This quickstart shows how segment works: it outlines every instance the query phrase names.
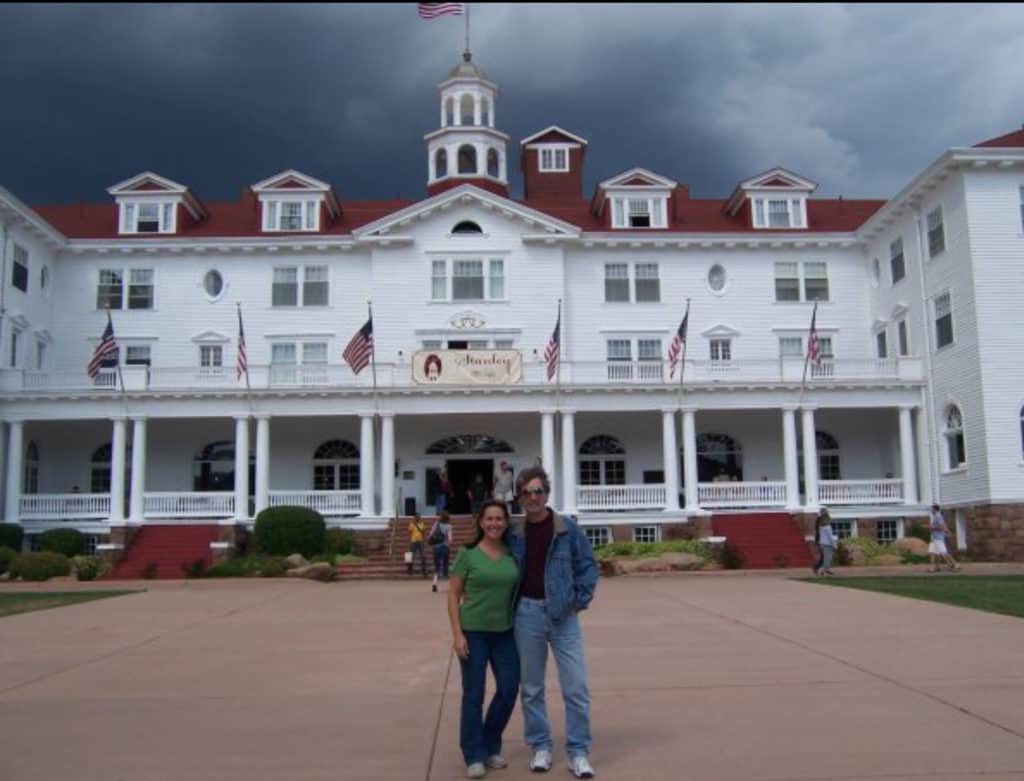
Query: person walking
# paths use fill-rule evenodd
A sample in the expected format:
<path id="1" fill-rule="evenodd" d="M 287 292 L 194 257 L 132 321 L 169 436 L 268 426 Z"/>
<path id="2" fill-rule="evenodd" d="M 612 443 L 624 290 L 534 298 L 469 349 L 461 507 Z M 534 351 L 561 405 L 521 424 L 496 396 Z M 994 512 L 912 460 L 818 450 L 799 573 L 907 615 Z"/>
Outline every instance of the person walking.
<path id="1" fill-rule="evenodd" d="M 459 552 L 452 567 L 448 599 L 448 613 L 453 639 L 453 649 L 460 662 L 462 678 L 462 696 L 460 716 L 460 745 L 469 778 L 483 778 L 487 770 L 507 767 L 508 763 L 501 753 L 503 732 L 515 707 L 519 687 L 520 667 L 513 629 L 513 599 L 519 576 L 516 561 L 508 549 L 509 510 L 503 501 L 486 501 L 476 516 L 476 540 Z M 485 715 L 483 710 L 488 665 L 492 670 L 496 690 Z"/>
<path id="2" fill-rule="evenodd" d="M 438 520 L 433 524 L 428 539 L 428 543 L 431 547 L 434 567 L 434 572 L 431 591 L 437 593 L 439 576 L 447 580 L 449 575 L 449 557 L 452 540 L 452 529 L 450 517 L 446 510 L 439 513 Z"/>
<path id="3" fill-rule="evenodd" d="M 932 504 L 929 527 L 930 533 L 929 554 L 932 566 L 930 572 L 940 572 L 940 563 L 944 562 L 950 570 L 956 572 L 960 570 L 960 566 L 948 552 L 947 539 L 950 532 L 939 504 Z"/>
<path id="4" fill-rule="evenodd" d="M 513 472 L 508 462 L 503 460 L 493 478 L 493 499 L 505 502 L 511 510 L 511 506 L 514 496 L 514 489 Z"/>
<path id="5" fill-rule="evenodd" d="M 425 523 L 419 514 L 416 514 L 413 519 L 408 525 L 409 541 L 409 558 L 407 564 L 407 575 L 412 576 L 416 556 L 418 555 L 420 563 L 421 572 L 423 579 L 427 577 L 427 568 L 425 557 L 424 543 L 427 531 Z"/>
<path id="6" fill-rule="evenodd" d="M 837 542 L 836 537 L 832 528 L 830 515 L 827 509 L 822 507 L 816 519 L 815 526 L 815 540 L 819 548 L 819 559 L 814 568 L 815 575 L 832 575 L 836 574 L 830 569 Z"/>
<path id="7" fill-rule="evenodd" d="M 584 644 L 578 613 L 588 607 L 593 598 L 598 578 L 598 570 L 590 544 L 573 517 L 555 513 L 548 505 L 550 481 L 542 466 L 534 466 L 521 471 L 516 480 L 517 494 L 526 514 L 513 523 L 508 542 L 521 572 L 514 623 L 515 637 L 521 666 L 521 698 L 526 742 L 533 752 L 529 767 L 533 772 L 546 772 L 551 768 L 553 743 L 545 696 L 545 671 L 549 645 L 555 658 L 566 717 L 566 744 L 570 770 L 576 778 L 593 778 L 595 771 L 589 760 L 592 741 L 590 721 L 590 702 L 584 653 Z"/>

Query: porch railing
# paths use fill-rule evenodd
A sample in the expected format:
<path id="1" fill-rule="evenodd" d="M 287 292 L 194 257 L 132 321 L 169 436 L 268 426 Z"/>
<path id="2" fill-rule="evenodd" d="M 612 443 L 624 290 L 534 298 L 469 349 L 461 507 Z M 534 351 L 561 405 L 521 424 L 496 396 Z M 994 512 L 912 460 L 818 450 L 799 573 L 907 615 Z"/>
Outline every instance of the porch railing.
<path id="1" fill-rule="evenodd" d="M 903 479 L 888 479 L 824 481 L 819 481 L 819 502 L 824 505 L 860 505 L 883 504 L 898 504 L 904 502 Z"/>
<path id="2" fill-rule="evenodd" d="M 727 482 L 699 483 L 698 488 L 698 502 L 701 507 L 715 508 L 744 507 L 767 507 L 784 506 L 786 502 L 786 491 L 785 482 L 758 481 L 760 482 Z"/>
<path id="3" fill-rule="evenodd" d="M 624 485 L 577 486 L 577 505 L 580 510 L 655 509 L 663 509 L 666 505 L 665 484 L 630 484 Z"/>
<path id="4" fill-rule="evenodd" d="M 270 491 L 268 498 L 270 507 L 291 505 L 307 507 L 317 511 L 324 516 L 357 515 L 361 513 L 361 492 L 357 490 L 346 491 Z"/>
<path id="5" fill-rule="evenodd" d="M 166 518 L 206 518 L 225 517 L 229 518 L 234 516 L 234 492 L 146 492 L 144 498 L 144 516 Z"/>
<path id="6" fill-rule="evenodd" d="M 68 520 L 108 518 L 110 514 L 110 494 L 87 494 L 73 493 L 71 494 L 41 494 L 21 496 L 19 500 L 19 515 L 21 520 Z"/>

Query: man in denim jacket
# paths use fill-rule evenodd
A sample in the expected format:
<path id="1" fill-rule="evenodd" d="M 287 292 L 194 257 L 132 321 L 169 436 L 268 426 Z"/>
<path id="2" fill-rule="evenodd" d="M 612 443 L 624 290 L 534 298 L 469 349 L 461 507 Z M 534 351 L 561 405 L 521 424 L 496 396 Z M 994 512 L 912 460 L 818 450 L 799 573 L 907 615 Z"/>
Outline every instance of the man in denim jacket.
<path id="1" fill-rule="evenodd" d="M 593 597 L 599 573 L 589 542 L 573 518 L 555 513 L 547 504 L 551 484 L 543 468 L 536 466 L 522 470 L 516 481 L 517 493 L 526 515 L 513 523 L 509 543 L 520 570 L 514 628 L 521 666 L 521 691 L 526 741 L 533 751 L 530 770 L 543 773 L 551 768 L 553 744 L 545 700 L 545 670 L 549 643 L 555 658 L 566 714 L 566 744 L 572 773 L 578 778 L 591 778 L 595 775 L 588 758 L 591 745 L 589 692 L 587 687 L 583 640 L 577 613 L 587 608 Z"/>

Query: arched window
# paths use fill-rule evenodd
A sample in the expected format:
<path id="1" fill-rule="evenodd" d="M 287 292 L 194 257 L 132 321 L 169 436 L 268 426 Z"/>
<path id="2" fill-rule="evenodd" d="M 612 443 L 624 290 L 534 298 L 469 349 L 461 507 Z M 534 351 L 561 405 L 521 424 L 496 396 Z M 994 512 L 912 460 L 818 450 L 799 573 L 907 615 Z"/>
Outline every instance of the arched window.
<path id="1" fill-rule="evenodd" d="M 477 223 L 470 221 L 461 221 L 452 228 L 452 234 L 482 234 L 483 231 Z"/>
<path id="2" fill-rule="evenodd" d="M 493 149 L 489 149 L 487 153 L 487 171 L 488 175 L 494 178 L 499 178 L 499 159 L 498 152 Z"/>
<path id="3" fill-rule="evenodd" d="M 111 489 L 112 459 L 112 444 L 108 443 L 94 450 L 90 460 L 90 493 L 109 493 Z M 131 445 L 129 443 L 126 448 L 125 471 L 125 486 L 130 485 Z"/>
<path id="4" fill-rule="evenodd" d="M 716 433 L 705 433 L 697 436 L 698 482 L 742 481 L 742 446 L 730 436 Z"/>
<path id="5" fill-rule="evenodd" d="M 506 442 L 487 435 L 470 434 L 447 437 L 432 443 L 426 450 L 426 454 L 464 454 L 487 453 L 511 453 L 515 452 L 510 444 Z"/>
<path id="6" fill-rule="evenodd" d="M 477 153 L 475 147 L 468 145 L 462 145 L 458 151 L 458 174 L 474 174 L 478 172 L 477 163 Z"/>
<path id="7" fill-rule="evenodd" d="M 819 464 L 819 480 L 840 480 L 841 476 L 838 441 L 831 435 L 822 431 L 816 431 L 816 446 Z"/>
<path id="8" fill-rule="evenodd" d="M 360 490 L 360 454 L 358 448 L 347 440 L 334 439 L 323 443 L 315 450 L 313 464 L 313 490 L 333 491 L 338 490 Z"/>
<path id="9" fill-rule="evenodd" d="M 462 95 L 460 102 L 461 116 L 459 125 L 474 125 L 474 100 L 472 95 L 467 93 Z"/>
<path id="10" fill-rule="evenodd" d="M 965 437 L 964 437 L 962 415 L 956 405 L 951 405 L 946 409 L 943 434 L 946 443 L 947 459 L 947 469 L 954 469 L 966 465 Z"/>
<path id="11" fill-rule="evenodd" d="M 485 126 L 491 126 L 491 100 L 488 96 L 481 99 L 481 124 Z"/>
<path id="12" fill-rule="evenodd" d="M 439 178 L 447 176 L 447 152 L 443 149 L 438 149 L 435 155 L 435 178 Z"/>
<path id="13" fill-rule="evenodd" d="M 579 448 L 578 472 L 580 485 L 625 485 L 625 461 L 626 449 L 618 439 L 607 435 L 596 435 L 585 440 Z"/>
<path id="14" fill-rule="evenodd" d="M 195 455 L 193 462 L 193 490 L 199 492 L 230 491 L 234 489 L 234 479 L 235 453 L 233 441 L 216 441 L 208 444 Z M 254 462 L 253 457 L 250 453 L 250 463 Z"/>
<path id="15" fill-rule="evenodd" d="M 444 126 L 450 126 L 454 124 L 454 107 L 455 105 L 453 97 L 450 96 L 444 100 Z"/>
<path id="16" fill-rule="evenodd" d="M 24 467 L 23 494 L 37 494 L 39 491 L 39 453 L 37 445 L 34 441 L 29 441 L 25 454 Z"/>

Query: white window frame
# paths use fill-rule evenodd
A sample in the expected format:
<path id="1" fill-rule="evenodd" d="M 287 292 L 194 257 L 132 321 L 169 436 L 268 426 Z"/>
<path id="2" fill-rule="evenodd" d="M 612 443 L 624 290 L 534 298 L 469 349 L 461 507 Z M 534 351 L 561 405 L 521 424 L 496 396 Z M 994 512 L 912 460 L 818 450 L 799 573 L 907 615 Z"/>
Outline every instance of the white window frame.
<path id="1" fill-rule="evenodd" d="M 875 536 L 877 542 L 885 544 L 895 542 L 899 537 L 900 521 L 896 519 L 880 519 L 876 521 L 876 531 Z M 886 533 L 882 533 L 882 528 L 886 528 Z M 891 528 L 892 534 L 887 533 Z"/>
<path id="2" fill-rule="evenodd" d="M 498 302 L 507 301 L 509 288 L 508 265 L 506 258 L 490 255 L 460 255 L 442 258 L 430 258 L 430 280 L 429 301 L 435 303 Z M 476 262 L 481 263 L 483 298 L 454 298 L 454 270 L 457 263 Z"/>
<path id="3" fill-rule="evenodd" d="M 121 354 L 124 366 L 152 366 L 152 344 L 126 343 Z"/>
<path id="4" fill-rule="evenodd" d="M 903 246 L 902 235 L 890 243 L 890 272 L 891 284 L 895 285 L 906 278 L 906 258 Z M 897 278 L 897 266 L 900 270 L 900 274 Z"/>
<path id="5" fill-rule="evenodd" d="M 954 403 L 947 405 L 943 412 L 941 437 L 945 468 L 945 472 L 954 472 L 966 469 L 968 464 L 968 457 L 966 445 L 966 433 L 961 405 Z M 960 441 L 959 446 L 963 453 L 963 460 L 955 464 L 951 447 L 958 437 Z M 954 410 L 959 420 L 959 427 L 950 425 L 950 419 Z"/>
<path id="6" fill-rule="evenodd" d="M 910 353 L 910 349 L 909 326 L 906 317 L 897 321 L 897 347 L 899 357 L 909 357 Z"/>
<path id="7" fill-rule="evenodd" d="M 661 524 L 645 525 L 637 525 L 632 528 L 632 542 L 642 544 L 656 544 L 661 542 Z"/>
<path id="8" fill-rule="evenodd" d="M 728 337 L 714 337 L 708 339 L 709 351 L 709 359 L 712 364 L 717 365 L 728 365 L 732 363 L 732 338 Z"/>
<path id="9" fill-rule="evenodd" d="M 801 359 L 804 357 L 803 336 L 779 336 L 779 355 L 780 359 L 784 360 L 788 358 L 797 358 Z"/>
<path id="10" fill-rule="evenodd" d="M 108 308 L 112 310 L 153 311 L 157 309 L 156 295 L 157 283 L 155 268 L 102 267 L 97 270 L 97 279 L 96 308 L 100 310 Z M 99 296 L 103 273 L 119 274 L 119 282 L 120 292 L 118 305 L 100 306 Z M 146 287 L 150 288 L 149 306 L 145 307 L 131 305 L 130 289 L 133 287 L 139 288 Z M 135 276 L 148 273 L 148 281 L 143 281 Z M 104 286 L 110 288 L 112 293 L 114 286 L 108 283 Z"/>
<path id="11" fill-rule="evenodd" d="M 807 226 L 806 198 L 779 193 L 770 195 L 751 197 L 752 220 L 754 228 L 781 230 L 797 228 L 803 229 Z M 786 207 L 786 224 L 771 225 L 771 203 L 783 203 Z M 777 210 L 775 214 L 781 214 Z"/>
<path id="12" fill-rule="evenodd" d="M 36 370 L 43 370 L 46 362 L 47 342 L 42 339 L 36 339 Z"/>
<path id="13" fill-rule="evenodd" d="M 660 263 L 656 261 L 638 261 L 636 262 L 605 262 L 604 267 L 604 303 L 618 304 L 635 303 L 661 303 Z M 643 283 L 648 283 L 648 287 L 657 293 L 657 297 L 639 300 L 638 294 L 639 286 L 643 287 Z M 609 282 L 615 283 L 615 289 L 619 291 L 625 289 L 625 298 L 609 299 Z M 615 268 L 617 276 L 609 276 L 609 268 Z M 641 267 L 644 274 L 649 274 L 653 269 L 653 275 L 641 275 Z M 625 269 L 625 274 L 620 276 L 620 269 Z"/>
<path id="14" fill-rule="evenodd" d="M 280 196 L 261 198 L 262 212 L 262 232 L 314 233 L 320 231 L 320 215 L 324 198 L 306 193 L 289 197 L 285 196 Z M 285 204 L 291 208 L 299 204 L 298 215 L 285 215 Z M 285 224 L 285 220 L 290 218 L 298 218 L 298 228 Z"/>
<path id="15" fill-rule="evenodd" d="M 119 234 L 124 235 L 150 235 L 173 234 L 177 232 L 177 209 L 179 202 L 175 200 L 137 199 L 119 201 Z M 143 209 L 156 208 L 156 216 L 157 230 L 140 230 L 140 223 L 152 221 L 143 219 Z"/>
<path id="16" fill-rule="evenodd" d="M 604 526 L 583 526 L 582 530 L 593 548 L 613 543 L 613 538 L 610 527 Z"/>
<path id="17" fill-rule="evenodd" d="M 831 289 L 828 265 L 828 261 L 820 260 L 813 261 L 775 261 L 773 267 L 773 276 L 774 298 L 775 303 L 781 303 L 785 304 L 816 301 L 821 302 L 831 302 Z M 780 298 L 778 284 L 780 280 L 797 281 L 797 298 Z M 824 279 L 826 297 L 808 297 L 808 281 L 813 279 Z M 807 271 L 807 266 L 821 266 L 824 270 L 824 277 L 810 276 Z M 791 268 L 795 268 L 795 276 L 788 275 L 780 277 L 780 266 L 786 267 L 785 271 L 789 272 Z"/>
<path id="18" fill-rule="evenodd" d="M 18 365 L 19 354 L 21 350 L 21 338 L 23 331 L 17 328 L 12 328 L 9 346 L 9 360 L 8 364 L 10 368 L 15 369 Z"/>
<path id="19" fill-rule="evenodd" d="M 935 347 L 936 351 L 955 345 L 955 326 L 953 318 L 952 294 L 950 290 L 945 290 L 934 296 L 932 300 L 932 316 L 935 338 Z M 949 317 L 949 341 L 940 345 L 940 322 Z M 940 308 L 940 304 L 945 299 L 945 306 Z"/>
<path id="20" fill-rule="evenodd" d="M 324 263 L 295 263 L 297 264 L 274 266 L 271 270 L 271 307 L 283 309 L 300 308 L 329 308 L 331 300 L 331 277 L 330 266 Z M 274 289 L 275 285 L 294 285 L 295 291 L 295 303 L 274 303 Z M 307 285 L 325 285 L 325 303 L 307 303 Z M 294 280 L 289 282 L 275 280 L 279 271 L 284 272 L 290 271 L 294 272 Z M 310 271 L 323 270 L 323 279 L 310 279 Z"/>
<path id="21" fill-rule="evenodd" d="M 889 358 L 889 349 L 887 329 L 883 328 L 875 332 L 876 357 L 881 360 Z"/>
<path id="22" fill-rule="evenodd" d="M 566 172 L 570 171 L 570 153 L 571 145 L 567 144 L 547 144 L 545 145 L 538 145 L 538 170 L 541 172 Z"/>
<path id="23" fill-rule="evenodd" d="M 11 277 L 10 281 L 12 288 L 19 290 L 27 294 L 30 286 L 30 262 L 28 249 L 16 243 L 13 244 Z M 14 282 L 19 269 L 25 284 L 24 288 L 19 286 Z"/>
<path id="24" fill-rule="evenodd" d="M 643 193 L 637 193 L 626 195 L 619 195 L 611 197 L 612 207 L 612 229 L 639 230 L 661 229 L 667 227 L 667 195 L 651 195 Z M 648 217 L 649 225 L 632 225 L 630 220 L 634 217 L 640 218 L 644 215 Z M 640 212 L 639 207 L 645 203 L 647 209 Z"/>
<path id="25" fill-rule="evenodd" d="M 943 253 L 946 249 L 946 245 L 944 227 L 944 220 L 942 206 L 940 205 L 927 214 L 927 236 L 929 259 L 932 259 Z"/>
<path id="26" fill-rule="evenodd" d="M 205 375 L 219 375 L 223 373 L 223 344 L 199 344 L 199 362 L 200 374 Z"/>

